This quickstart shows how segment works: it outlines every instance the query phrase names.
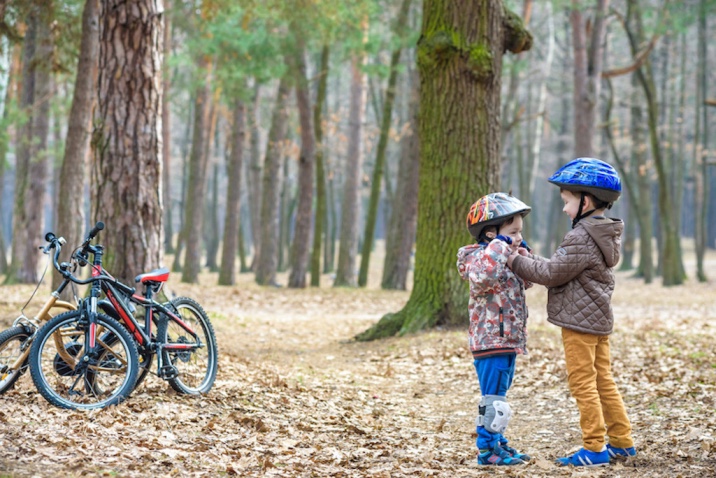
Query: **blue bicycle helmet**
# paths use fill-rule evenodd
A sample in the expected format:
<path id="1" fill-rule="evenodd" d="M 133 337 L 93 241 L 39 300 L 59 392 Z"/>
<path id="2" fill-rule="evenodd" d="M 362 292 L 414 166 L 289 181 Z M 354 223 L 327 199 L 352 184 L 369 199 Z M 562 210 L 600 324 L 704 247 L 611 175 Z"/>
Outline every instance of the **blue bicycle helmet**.
<path id="1" fill-rule="evenodd" d="M 593 158 L 578 158 L 571 161 L 556 171 L 556 172 L 547 180 L 563 189 L 575 192 L 584 192 L 592 195 L 609 206 L 618 199 L 621 193 L 621 182 L 617 171 L 609 164 L 601 160 Z"/>

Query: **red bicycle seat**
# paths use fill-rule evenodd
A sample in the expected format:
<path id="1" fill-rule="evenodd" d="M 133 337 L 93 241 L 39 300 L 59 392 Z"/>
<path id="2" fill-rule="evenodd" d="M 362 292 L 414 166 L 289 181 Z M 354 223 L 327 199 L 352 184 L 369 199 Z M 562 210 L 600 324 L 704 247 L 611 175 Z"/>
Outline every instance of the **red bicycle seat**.
<path id="1" fill-rule="evenodd" d="M 165 267 L 157 269 L 150 272 L 139 275 L 135 277 L 135 282 L 140 282 L 144 283 L 151 282 L 166 282 L 169 277 L 169 269 Z"/>

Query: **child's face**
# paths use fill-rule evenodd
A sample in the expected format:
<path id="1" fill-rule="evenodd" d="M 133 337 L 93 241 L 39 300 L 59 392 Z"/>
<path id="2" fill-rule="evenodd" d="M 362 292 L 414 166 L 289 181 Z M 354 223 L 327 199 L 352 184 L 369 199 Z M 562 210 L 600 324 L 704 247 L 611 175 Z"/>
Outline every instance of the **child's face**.
<path id="1" fill-rule="evenodd" d="M 570 217 L 570 219 L 574 220 L 578 213 L 581 195 L 576 195 L 570 191 L 566 190 L 561 190 L 560 195 L 564 203 L 563 211 Z"/>
<path id="2" fill-rule="evenodd" d="M 502 226 L 499 231 L 499 234 L 510 237 L 512 240 L 512 249 L 515 249 L 519 246 L 523 239 L 522 235 L 523 223 L 523 217 L 518 215 L 514 217 L 512 223 Z"/>

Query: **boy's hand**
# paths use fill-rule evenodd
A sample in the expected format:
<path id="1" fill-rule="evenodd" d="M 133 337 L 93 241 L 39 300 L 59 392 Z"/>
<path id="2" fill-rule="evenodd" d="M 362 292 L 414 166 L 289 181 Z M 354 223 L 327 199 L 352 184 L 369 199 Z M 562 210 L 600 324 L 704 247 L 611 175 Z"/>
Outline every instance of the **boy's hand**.
<path id="1" fill-rule="evenodd" d="M 519 250 L 512 252 L 508 257 L 507 262 L 507 266 L 511 268 L 514 260 L 519 254 Z"/>

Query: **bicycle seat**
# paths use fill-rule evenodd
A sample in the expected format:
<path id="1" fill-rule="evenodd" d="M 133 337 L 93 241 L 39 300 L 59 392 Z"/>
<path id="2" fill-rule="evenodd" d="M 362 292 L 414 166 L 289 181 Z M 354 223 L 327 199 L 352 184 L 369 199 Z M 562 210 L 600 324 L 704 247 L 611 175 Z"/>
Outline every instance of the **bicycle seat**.
<path id="1" fill-rule="evenodd" d="M 154 282 L 159 283 L 168 281 L 169 275 L 169 269 L 165 267 L 151 271 L 147 273 L 141 274 L 135 277 L 135 282 L 139 282 L 144 283 Z"/>

